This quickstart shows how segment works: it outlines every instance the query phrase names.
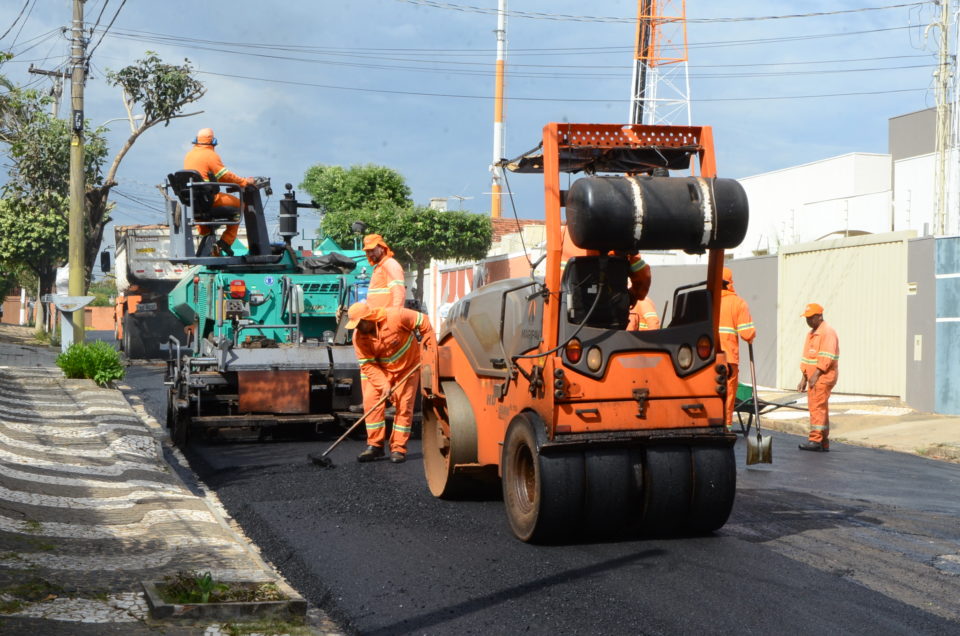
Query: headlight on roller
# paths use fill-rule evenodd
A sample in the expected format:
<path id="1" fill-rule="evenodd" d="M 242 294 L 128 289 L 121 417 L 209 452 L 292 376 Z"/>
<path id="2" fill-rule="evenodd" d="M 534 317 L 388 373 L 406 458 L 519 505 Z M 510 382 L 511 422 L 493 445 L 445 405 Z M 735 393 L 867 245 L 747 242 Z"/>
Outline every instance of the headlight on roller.
<path id="1" fill-rule="evenodd" d="M 680 348 L 677 354 L 677 362 L 681 369 L 686 370 L 690 368 L 693 362 L 693 351 L 690 345 L 684 344 Z"/>
<path id="2" fill-rule="evenodd" d="M 603 357 L 599 347 L 591 347 L 587 353 L 586 363 L 589 370 L 595 372 L 599 370 L 601 366 Z"/>

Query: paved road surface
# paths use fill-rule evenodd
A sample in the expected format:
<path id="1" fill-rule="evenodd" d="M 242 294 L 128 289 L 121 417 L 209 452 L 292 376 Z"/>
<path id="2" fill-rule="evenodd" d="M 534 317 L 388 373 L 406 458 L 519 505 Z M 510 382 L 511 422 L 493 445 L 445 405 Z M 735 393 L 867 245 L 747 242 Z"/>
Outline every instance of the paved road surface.
<path id="1" fill-rule="evenodd" d="M 759 633 L 946 634 L 960 631 L 960 466 L 897 453 L 834 444 L 829 454 L 798 453 L 796 436 L 774 434 L 775 465 L 746 469 L 743 442 L 738 442 L 738 496 L 730 522 L 715 536 L 542 546 L 523 544 L 510 535 L 500 501 L 445 502 L 432 498 L 424 485 L 418 443 L 413 443 L 407 464 L 358 464 L 353 459 L 363 444 L 349 441 L 332 453 L 337 468 L 324 471 L 304 461 L 307 453 L 324 449 L 329 442 L 196 445 L 190 454 L 192 464 L 248 534 L 297 589 L 351 629 L 366 634 L 415 633 L 585 633 L 596 634 Z M 129 381 L 139 387 L 159 382 L 157 368 L 133 367 Z M 156 410 L 159 397 L 146 397 Z"/>

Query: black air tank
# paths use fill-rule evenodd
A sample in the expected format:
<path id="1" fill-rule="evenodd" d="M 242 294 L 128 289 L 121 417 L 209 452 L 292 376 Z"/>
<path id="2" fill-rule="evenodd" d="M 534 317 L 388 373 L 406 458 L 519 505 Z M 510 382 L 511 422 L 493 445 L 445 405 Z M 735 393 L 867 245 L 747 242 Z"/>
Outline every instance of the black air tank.
<path id="1" fill-rule="evenodd" d="M 566 193 L 566 216 L 569 236 L 575 245 L 581 249 L 626 251 L 660 249 L 681 249 L 693 252 L 714 248 L 733 248 L 740 244 L 746 233 L 749 213 L 746 192 L 736 180 L 688 177 L 616 176 L 590 176 L 576 180 Z"/>

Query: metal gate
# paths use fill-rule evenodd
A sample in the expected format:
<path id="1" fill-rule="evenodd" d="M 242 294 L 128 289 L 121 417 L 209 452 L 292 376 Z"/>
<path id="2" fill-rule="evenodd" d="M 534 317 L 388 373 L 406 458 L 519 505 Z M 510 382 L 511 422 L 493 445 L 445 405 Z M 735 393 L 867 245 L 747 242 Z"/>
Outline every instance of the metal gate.
<path id="1" fill-rule="evenodd" d="M 907 240 L 916 234 L 912 231 L 870 235 L 781 247 L 778 291 L 778 387 L 794 389 L 800 379 L 799 362 L 805 334 L 809 330 L 801 314 L 806 303 L 816 302 L 824 306 L 824 319 L 837 330 L 840 343 L 839 379 L 835 391 L 839 393 L 904 397 L 905 390 L 905 359 L 907 268 Z"/>

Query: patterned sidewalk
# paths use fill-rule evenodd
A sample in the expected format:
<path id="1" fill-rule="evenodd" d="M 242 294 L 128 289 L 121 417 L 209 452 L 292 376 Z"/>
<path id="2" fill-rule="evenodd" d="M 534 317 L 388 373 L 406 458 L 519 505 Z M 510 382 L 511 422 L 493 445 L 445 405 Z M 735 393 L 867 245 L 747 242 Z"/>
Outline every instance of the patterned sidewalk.
<path id="1" fill-rule="evenodd" d="M 165 462 L 160 439 L 165 435 L 158 425 L 149 426 L 133 410 L 119 391 L 99 388 L 90 380 L 64 380 L 59 369 L 46 366 L 10 366 L 9 344 L 0 344 L 0 634 L 227 634 L 224 624 L 166 623 L 150 620 L 139 582 L 158 579 L 178 571 L 211 572 L 215 579 L 226 581 L 273 581 L 290 594 L 296 594 L 259 556 L 254 548 L 226 521 L 215 500 L 192 493 Z M 313 609 L 307 630 L 313 633 L 337 633 L 336 627 Z"/>

